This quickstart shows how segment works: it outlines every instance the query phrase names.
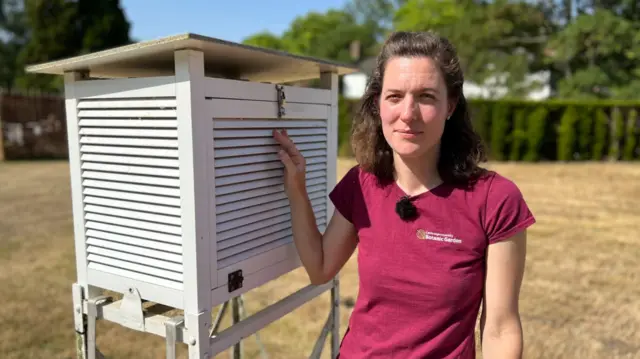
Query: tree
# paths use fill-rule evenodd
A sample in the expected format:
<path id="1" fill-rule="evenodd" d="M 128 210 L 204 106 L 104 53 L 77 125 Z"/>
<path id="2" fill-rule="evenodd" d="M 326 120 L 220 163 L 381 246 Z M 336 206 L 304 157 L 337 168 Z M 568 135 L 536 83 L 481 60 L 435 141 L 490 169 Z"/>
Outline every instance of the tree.
<path id="1" fill-rule="evenodd" d="M 345 7 L 345 11 L 351 15 L 355 19 L 357 23 L 369 28 L 378 42 L 382 42 L 387 34 L 393 30 L 393 23 L 394 15 L 408 0 L 351 0 Z"/>
<path id="2" fill-rule="evenodd" d="M 604 9 L 596 9 L 593 14 L 582 14 L 577 17 L 566 27 L 555 35 L 548 45 L 549 61 L 555 68 L 564 73 L 564 77 L 559 82 L 559 95 L 563 97 L 618 98 L 635 98 L 640 87 L 640 31 L 640 27 L 637 23 Z"/>
<path id="3" fill-rule="evenodd" d="M 27 41 L 27 27 L 24 10 L 23 2 L 20 0 L 0 0 L 0 77 L 0 87 L 7 90 L 11 90 L 14 86 L 15 79 L 17 75 L 23 72 L 17 61 L 20 51 Z"/>
<path id="4" fill-rule="evenodd" d="M 371 47 L 377 43 L 370 28 L 365 25 L 358 24 L 353 16 L 345 11 L 337 10 L 330 10 L 325 13 L 311 12 L 294 20 L 287 31 L 283 34 L 282 38 L 288 50 L 294 53 L 345 62 L 352 62 L 350 47 L 353 41 L 358 41 L 362 50 L 362 55 L 367 56 Z"/>
<path id="5" fill-rule="evenodd" d="M 37 63 L 46 62 L 79 55 L 85 53 L 98 51 L 130 43 L 129 33 L 130 26 L 117 0 L 31 0 L 26 3 L 25 11 L 28 28 L 28 40 L 19 55 L 18 62 L 21 66 Z M 55 92 L 62 89 L 62 80 L 59 76 L 55 77 L 41 74 L 21 74 L 16 80 L 16 85 L 21 88 Z"/>
<path id="6" fill-rule="evenodd" d="M 466 78 L 477 83 L 489 82 L 494 88 L 504 87 L 511 96 L 520 96 L 539 85 L 535 83 L 528 83 L 524 80 L 528 74 L 543 69 L 543 50 L 546 39 L 553 28 L 543 6 L 530 3 L 499 0 L 487 3 L 473 1 L 445 0 L 409 0 L 395 13 L 394 24 L 396 30 L 421 31 L 434 31 L 448 38 L 456 47 Z"/>
<path id="7" fill-rule="evenodd" d="M 357 42 L 361 49 L 361 56 L 368 56 L 377 43 L 372 27 L 366 24 L 358 24 L 355 20 L 354 16 L 346 11 L 331 9 L 324 13 L 316 12 L 310 12 L 304 15 L 296 17 L 280 38 L 270 32 L 260 32 L 244 39 L 242 43 L 268 48 L 285 51 L 292 53 L 343 62 L 351 62 L 359 60 L 351 57 L 350 50 L 352 43 Z"/>
<path id="8" fill-rule="evenodd" d="M 281 38 L 270 32 L 264 31 L 245 38 L 243 41 L 244 44 L 266 48 L 276 50 L 283 51 L 287 50 L 286 49 L 285 45 Z"/>

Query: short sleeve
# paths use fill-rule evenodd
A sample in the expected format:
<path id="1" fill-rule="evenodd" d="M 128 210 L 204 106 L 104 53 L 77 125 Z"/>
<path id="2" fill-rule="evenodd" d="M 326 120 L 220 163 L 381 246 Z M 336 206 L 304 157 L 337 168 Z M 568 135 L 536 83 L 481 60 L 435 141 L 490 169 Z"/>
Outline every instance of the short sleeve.
<path id="1" fill-rule="evenodd" d="M 519 188 L 511 181 L 501 176 L 496 174 L 494 178 L 490 181 L 486 201 L 484 220 L 484 225 L 489 245 L 508 238 L 525 229 L 535 223 L 535 219 L 526 202 Z"/>
<path id="2" fill-rule="evenodd" d="M 354 222 L 353 213 L 354 201 L 355 193 L 360 190 L 359 171 L 358 166 L 354 166 L 339 180 L 334 188 L 330 192 L 329 197 L 335 207 L 336 210 L 340 212 L 346 219 L 352 223 Z"/>

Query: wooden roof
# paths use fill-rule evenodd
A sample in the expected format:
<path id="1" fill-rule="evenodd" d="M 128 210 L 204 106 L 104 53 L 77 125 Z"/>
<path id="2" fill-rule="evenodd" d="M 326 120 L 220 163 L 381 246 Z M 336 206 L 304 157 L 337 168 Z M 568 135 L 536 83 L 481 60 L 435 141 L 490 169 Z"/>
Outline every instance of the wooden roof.
<path id="1" fill-rule="evenodd" d="M 159 76 L 174 75 L 174 51 L 182 49 L 194 49 L 204 51 L 205 71 L 208 76 L 232 78 L 274 83 L 298 81 L 318 78 L 321 72 L 332 72 L 342 75 L 358 71 L 356 66 L 315 58 L 241 44 L 190 33 L 185 33 L 136 43 L 97 52 L 25 67 L 27 72 L 62 75 L 66 72 L 77 71 L 87 72 L 91 77 L 105 78 Z"/>

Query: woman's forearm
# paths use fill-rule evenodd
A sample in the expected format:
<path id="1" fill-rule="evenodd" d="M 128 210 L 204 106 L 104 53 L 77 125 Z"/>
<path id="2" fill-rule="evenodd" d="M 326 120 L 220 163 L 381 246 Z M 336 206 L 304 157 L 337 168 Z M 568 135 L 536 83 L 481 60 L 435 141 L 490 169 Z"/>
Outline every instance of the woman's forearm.
<path id="1" fill-rule="evenodd" d="M 515 320 L 509 323 L 505 323 L 499 328 L 495 328 L 487 327 L 483 328 L 482 339 L 482 350 L 484 358 L 497 359 L 521 359 L 523 354 L 523 337 L 522 328 L 519 321 Z"/>

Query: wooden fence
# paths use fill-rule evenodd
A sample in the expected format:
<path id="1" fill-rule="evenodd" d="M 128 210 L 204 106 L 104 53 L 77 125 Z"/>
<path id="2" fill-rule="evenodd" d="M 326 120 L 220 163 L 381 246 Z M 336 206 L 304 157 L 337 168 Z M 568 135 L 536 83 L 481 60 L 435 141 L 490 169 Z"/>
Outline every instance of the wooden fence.
<path id="1" fill-rule="evenodd" d="M 64 97 L 59 95 L 19 93 L 0 93 L 0 160 L 17 160 L 67 158 L 68 154 L 66 131 L 66 121 Z"/>

